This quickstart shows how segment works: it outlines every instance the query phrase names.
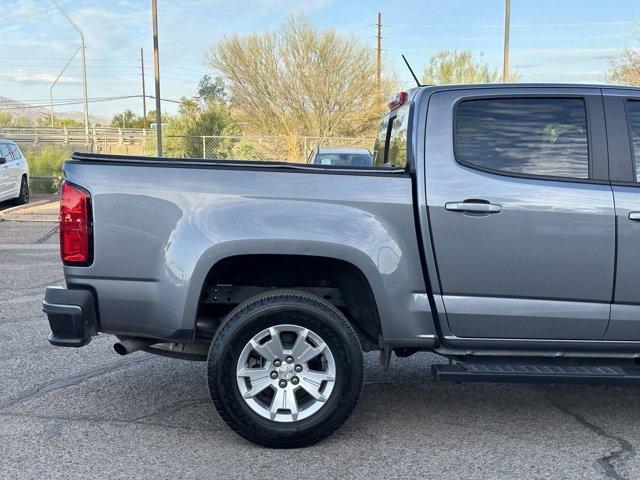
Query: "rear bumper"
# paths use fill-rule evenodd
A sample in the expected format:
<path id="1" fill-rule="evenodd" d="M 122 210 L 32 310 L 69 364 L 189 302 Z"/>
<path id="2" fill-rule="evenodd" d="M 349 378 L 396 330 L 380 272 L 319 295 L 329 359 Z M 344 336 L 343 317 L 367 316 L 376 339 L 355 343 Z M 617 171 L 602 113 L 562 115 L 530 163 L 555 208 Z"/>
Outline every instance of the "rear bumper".
<path id="1" fill-rule="evenodd" d="M 47 315 L 52 333 L 47 338 L 52 345 L 68 347 L 81 347 L 90 342 L 92 336 L 97 334 L 97 322 L 95 308 L 95 300 L 93 294 L 90 290 L 74 289 L 67 289 L 63 287 L 50 287 L 46 288 L 45 298 L 43 302 L 43 310 Z"/>

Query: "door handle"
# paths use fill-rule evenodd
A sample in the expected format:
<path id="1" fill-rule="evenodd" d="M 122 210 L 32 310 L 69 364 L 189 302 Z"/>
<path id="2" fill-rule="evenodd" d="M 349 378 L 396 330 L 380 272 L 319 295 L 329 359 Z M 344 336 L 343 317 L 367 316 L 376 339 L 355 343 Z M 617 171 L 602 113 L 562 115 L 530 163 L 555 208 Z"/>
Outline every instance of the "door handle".
<path id="1" fill-rule="evenodd" d="M 502 206 L 488 202 L 478 201 L 467 201 L 463 202 L 447 202 L 445 205 L 445 209 L 449 211 L 459 212 L 480 213 L 498 213 L 502 211 Z M 639 219 L 640 221 L 640 214 Z"/>
<path id="2" fill-rule="evenodd" d="M 640 221 L 640 212 L 636 212 L 630 212 L 628 216 L 629 219 L 633 221 Z"/>

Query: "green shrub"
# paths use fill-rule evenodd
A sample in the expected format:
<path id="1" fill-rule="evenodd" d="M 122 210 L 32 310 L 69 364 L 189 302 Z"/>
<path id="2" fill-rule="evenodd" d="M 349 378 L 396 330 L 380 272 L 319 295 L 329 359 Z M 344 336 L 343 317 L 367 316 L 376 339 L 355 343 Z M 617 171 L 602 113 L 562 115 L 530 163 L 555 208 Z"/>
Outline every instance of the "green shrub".
<path id="1" fill-rule="evenodd" d="M 58 146 L 45 146 L 37 149 L 24 149 L 23 153 L 28 162 L 30 175 L 35 176 L 62 176 L 62 165 L 64 161 L 70 157 L 70 152 Z"/>

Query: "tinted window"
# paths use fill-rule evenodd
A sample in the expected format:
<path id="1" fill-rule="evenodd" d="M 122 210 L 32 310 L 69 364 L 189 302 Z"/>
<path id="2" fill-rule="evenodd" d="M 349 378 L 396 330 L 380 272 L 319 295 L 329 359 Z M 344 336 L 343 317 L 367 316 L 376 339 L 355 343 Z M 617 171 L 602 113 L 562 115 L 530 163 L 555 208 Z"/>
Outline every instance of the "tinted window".
<path id="1" fill-rule="evenodd" d="M 513 173 L 585 179 L 589 177 L 587 129 L 585 104 L 582 99 L 559 98 L 512 98 L 504 99 L 471 100 L 460 103 L 456 111 L 455 126 L 455 152 L 457 161 L 489 169 Z"/>
<path id="2" fill-rule="evenodd" d="M 392 118 L 392 123 L 390 129 L 390 133 L 388 151 L 388 155 L 386 162 L 395 167 L 405 167 L 407 162 L 407 129 L 409 113 L 409 104 L 405 104 L 405 105 L 397 109 L 396 116 Z"/>
<path id="3" fill-rule="evenodd" d="M 373 156 L 369 154 L 325 154 L 319 153 L 315 159 L 315 164 L 338 166 L 350 166 L 371 167 L 373 164 Z"/>
<path id="4" fill-rule="evenodd" d="M 635 166 L 635 175 L 636 181 L 640 181 L 640 101 L 629 101 L 627 110 L 628 114 L 628 122 L 632 145 L 633 154 Z"/>

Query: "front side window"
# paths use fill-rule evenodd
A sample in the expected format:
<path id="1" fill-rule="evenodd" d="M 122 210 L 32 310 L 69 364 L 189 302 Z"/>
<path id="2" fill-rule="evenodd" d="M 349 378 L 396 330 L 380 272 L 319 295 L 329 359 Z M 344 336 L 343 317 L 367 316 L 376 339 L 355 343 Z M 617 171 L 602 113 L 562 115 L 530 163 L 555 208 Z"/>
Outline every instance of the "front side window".
<path id="1" fill-rule="evenodd" d="M 632 150 L 635 168 L 635 177 L 636 181 L 640 181 L 640 101 L 628 101 L 627 106 L 628 123 L 632 146 Z"/>
<path id="2" fill-rule="evenodd" d="M 500 98 L 462 101 L 457 107 L 455 117 L 455 155 L 458 162 L 488 170 L 518 174 L 585 179 L 589 178 L 589 162 L 585 100 L 577 98 Z"/>

